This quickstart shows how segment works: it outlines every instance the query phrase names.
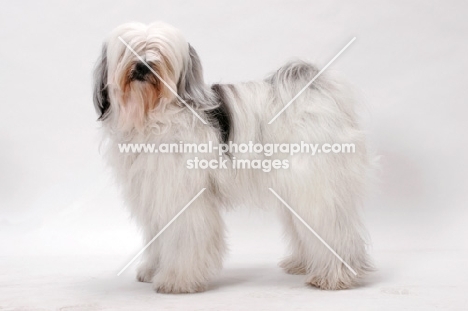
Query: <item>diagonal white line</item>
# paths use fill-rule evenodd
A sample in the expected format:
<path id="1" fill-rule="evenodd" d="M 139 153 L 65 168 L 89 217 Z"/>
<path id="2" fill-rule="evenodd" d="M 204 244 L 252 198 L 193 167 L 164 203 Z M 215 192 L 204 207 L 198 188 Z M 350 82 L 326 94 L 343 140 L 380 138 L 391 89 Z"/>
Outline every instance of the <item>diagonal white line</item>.
<path id="1" fill-rule="evenodd" d="M 291 99 L 277 114 L 270 120 L 268 124 L 272 124 L 292 103 L 317 79 L 341 54 L 355 41 L 356 37 L 353 37 L 351 41 L 343 48 L 341 50 L 338 54 L 336 54 L 334 58 L 328 62 L 326 66 L 320 70 L 317 74 L 311 81 L 307 83 L 305 87 L 300 90 L 298 94 Z"/>
<path id="2" fill-rule="evenodd" d="M 179 96 L 175 90 L 173 90 L 169 84 L 161 78 L 161 76 L 148 65 L 132 48 L 129 44 L 128 44 L 119 36 L 118 38 L 142 63 L 144 63 L 147 68 L 154 74 L 155 74 L 158 79 L 161 80 L 166 87 L 190 110 L 203 124 L 207 125 L 207 122 L 197 114 L 195 110 L 189 105 Z"/>
<path id="3" fill-rule="evenodd" d="M 158 234 L 149 241 L 143 248 L 143 249 L 139 251 L 135 257 L 116 275 L 118 276 L 124 272 L 144 251 L 174 222 L 197 198 L 207 189 L 203 188 L 191 201 L 187 203 L 187 205 L 183 207 L 181 211 L 178 212 L 175 216 L 165 227 L 161 229 Z"/>
<path id="4" fill-rule="evenodd" d="M 357 276 L 357 275 L 356 271 L 339 256 L 322 238 L 304 221 L 287 203 L 271 188 L 268 189 L 287 207 L 304 225 L 329 249 L 331 253 L 341 261 L 353 274 Z"/>

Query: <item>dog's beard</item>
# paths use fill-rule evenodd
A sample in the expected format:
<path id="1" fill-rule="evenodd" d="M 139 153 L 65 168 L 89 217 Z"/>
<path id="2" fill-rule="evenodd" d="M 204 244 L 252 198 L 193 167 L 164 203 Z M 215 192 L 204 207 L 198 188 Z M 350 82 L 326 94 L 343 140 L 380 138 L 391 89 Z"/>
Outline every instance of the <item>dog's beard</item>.
<path id="1" fill-rule="evenodd" d="M 133 81 L 128 83 L 122 95 L 121 108 L 119 119 L 119 127 L 124 130 L 129 130 L 133 128 L 139 130 L 143 129 L 148 113 L 154 110 L 160 100 L 160 92 L 158 87 L 152 83 L 139 81 Z"/>
<path id="2" fill-rule="evenodd" d="M 165 110 L 165 107 L 174 97 L 170 91 L 159 79 L 153 72 L 149 73 L 143 81 L 139 80 L 133 78 L 131 68 L 123 74 L 119 84 L 118 98 L 119 108 L 118 126 L 121 131 L 130 131 L 135 130 L 139 132 L 143 132 L 149 116 L 156 110 L 161 112 Z M 172 80 L 164 70 L 154 69 L 169 84 Z"/>

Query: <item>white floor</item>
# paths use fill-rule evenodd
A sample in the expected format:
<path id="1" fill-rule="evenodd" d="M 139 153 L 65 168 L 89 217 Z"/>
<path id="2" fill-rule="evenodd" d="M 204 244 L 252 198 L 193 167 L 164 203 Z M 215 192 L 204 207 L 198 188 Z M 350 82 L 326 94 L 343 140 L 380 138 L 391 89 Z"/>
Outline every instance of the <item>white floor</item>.
<path id="1" fill-rule="evenodd" d="M 468 310 L 468 299 L 466 293 L 468 289 L 468 278 L 460 272 L 461 268 L 466 272 L 467 254 L 448 252 L 380 252 L 374 254 L 379 270 L 367 280 L 363 286 L 357 289 L 333 292 L 323 291 L 303 285 L 302 276 L 293 276 L 283 273 L 276 265 L 275 259 L 264 256 L 255 257 L 250 261 L 228 261 L 220 277 L 212 283 L 208 291 L 203 293 L 183 295 L 170 295 L 158 294 L 153 291 L 150 284 L 136 282 L 133 270 L 117 277 L 116 272 L 122 259 L 114 256 L 86 257 L 63 256 L 55 257 L 1 258 L 3 270 L 0 275 L 0 310 L 187 310 L 368 310 Z"/>
<path id="2" fill-rule="evenodd" d="M 402 227 L 384 226 L 392 219 L 387 217 L 369 227 L 375 245 L 371 252 L 378 270 L 367 278 L 364 284 L 356 289 L 332 292 L 320 290 L 304 285 L 302 276 L 287 275 L 276 265 L 285 251 L 280 228 L 276 219 L 268 213 L 239 211 L 231 213 L 227 218 L 230 251 L 223 272 L 204 293 L 184 295 L 165 295 L 154 292 L 150 284 L 136 282 L 134 264 L 120 276 L 115 275 L 136 253 L 140 246 L 138 234 L 131 225 L 124 210 L 120 207 L 111 214 L 111 205 L 96 209 L 95 204 L 110 198 L 103 197 L 85 205 L 78 204 L 49 218 L 38 228 L 19 232 L 17 226 L 3 226 L 2 252 L 0 278 L 0 310 L 223 310 L 443 310 L 468 310 L 468 272 L 468 252 L 461 250 L 424 249 L 420 251 L 411 246 L 415 237 L 401 238 Z"/>

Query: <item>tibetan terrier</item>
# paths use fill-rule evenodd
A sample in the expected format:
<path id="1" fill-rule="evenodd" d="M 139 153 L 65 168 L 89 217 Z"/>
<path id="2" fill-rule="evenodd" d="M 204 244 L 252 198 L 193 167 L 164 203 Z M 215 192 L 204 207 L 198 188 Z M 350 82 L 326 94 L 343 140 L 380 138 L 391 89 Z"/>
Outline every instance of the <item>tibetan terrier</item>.
<path id="1" fill-rule="evenodd" d="M 315 66 L 299 61 L 288 63 L 263 80 L 236 84 L 205 84 L 201 63 L 195 50 L 175 27 L 159 22 L 148 25 L 131 23 L 117 27 L 105 42 L 95 70 L 94 81 L 94 102 L 104 134 L 105 156 L 122 190 L 125 202 L 142 231 L 146 242 L 150 242 L 201 189 L 207 188 L 146 250 L 137 274 L 138 281 L 151 282 L 158 293 L 191 293 L 205 290 L 209 281 L 220 271 L 226 248 L 222 212 L 225 208 L 242 205 L 270 208 L 278 212 L 289 240 L 290 254 L 279 264 L 288 274 L 305 274 L 305 282 L 322 289 L 343 289 L 355 286 L 371 268 L 359 214 L 359 208 L 370 163 L 364 136 L 357 123 L 356 104 L 351 87 L 327 73 L 320 76 L 273 122 L 268 122 L 319 72 Z M 186 162 L 196 157 L 201 160 L 218 160 L 218 153 L 125 153 L 118 149 L 118 144 L 203 144 L 209 141 L 218 146 L 225 143 L 245 144 L 249 142 L 277 144 L 306 142 L 317 143 L 349 143 L 355 146 L 355 153 L 279 154 L 275 158 L 288 162 L 288 167 L 270 170 L 229 168 L 225 169 L 189 169 Z M 264 161 L 272 158 L 260 153 L 230 152 L 222 153 L 221 158 L 231 164 L 237 159 Z M 342 259 L 338 257 L 270 192 L 272 188 Z"/>

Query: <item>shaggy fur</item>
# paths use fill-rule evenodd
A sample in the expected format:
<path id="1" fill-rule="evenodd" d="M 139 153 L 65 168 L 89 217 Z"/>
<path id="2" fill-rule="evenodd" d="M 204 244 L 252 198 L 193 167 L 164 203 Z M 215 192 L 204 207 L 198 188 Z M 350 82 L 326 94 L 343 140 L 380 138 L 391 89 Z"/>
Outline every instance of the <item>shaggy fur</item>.
<path id="1" fill-rule="evenodd" d="M 290 255 L 279 264 L 289 274 L 304 274 L 306 283 L 324 289 L 342 289 L 354 286 L 370 268 L 357 207 L 362 197 L 369 163 L 364 136 L 356 123 L 355 102 L 348 86 L 326 74 L 319 77 L 276 121 L 269 125 L 270 119 L 318 73 L 317 67 L 303 62 L 288 63 L 264 80 L 233 85 L 206 85 L 203 80 L 201 63 L 195 51 L 175 28 L 163 23 L 146 24 L 132 23 L 117 27 L 106 41 L 95 71 L 94 101 L 105 136 L 106 157 L 121 185 L 125 201 L 142 230 L 146 241 L 150 240 L 203 188 L 208 188 L 146 251 L 137 275 L 138 281 L 151 282 L 156 291 L 166 293 L 186 293 L 204 291 L 210 279 L 220 271 L 225 250 L 224 227 L 220 212 L 223 207 L 243 205 L 267 207 L 278 211 L 290 242 Z M 183 154 L 119 153 L 117 143 L 205 143 L 211 140 L 216 144 L 227 140 L 239 143 L 291 143 L 303 141 L 317 143 L 355 143 L 355 154 L 279 155 L 274 157 L 290 160 L 290 168 L 265 173 L 261 170 L 188 170 L 185 162 L 191 158 L 217 159 L 217 154 Z M 167 89 L 155 75 L 138 72 L 138 59 L 119 39 L 119 35 L 209 124 L 204 124 Z M 267 190 L 271 186 L 359 275 L 354 275 L 301 223 Z M 227 154 L 223 157 L 229 161 L 233 158 L 266 159 L 263 154 Z"/>

